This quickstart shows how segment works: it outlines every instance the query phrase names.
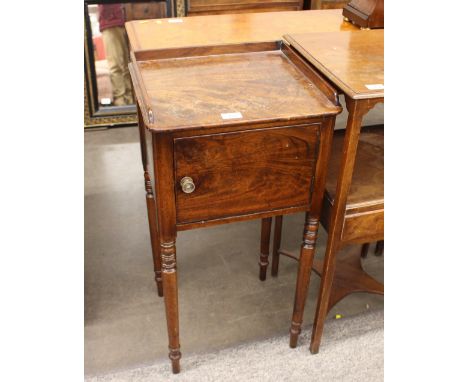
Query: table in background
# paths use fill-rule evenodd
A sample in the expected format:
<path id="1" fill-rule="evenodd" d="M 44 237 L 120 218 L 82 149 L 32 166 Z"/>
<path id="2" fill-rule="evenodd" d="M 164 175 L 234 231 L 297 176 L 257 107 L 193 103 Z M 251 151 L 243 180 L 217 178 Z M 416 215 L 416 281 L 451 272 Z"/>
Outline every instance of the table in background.
<path id="1" fill-rule="evenodd" d="M 341 10 L 320 10 L 277 12 L 216 15 L 187 17 L 176 19 L 160 19 L 137 21 L 133 21 L 126 24 L 127 31 L 131 47 L 134 52 L 142 52 L 146 50 L 180 48 L 185 47 L 197 47 L 213 45 L 275 41 L 281 40 L 283 35 L 288 34 L 316 32 L 327 32 L 360 30 L 352 24 L 343 20 Z"/>
<path id="2" fill-rule="evenodd" d="M 315 267 L 316 271 L 321 273 L 322 277 L 313 330 L 311 350 L 315 354 L 318 350 L 326 315 L 331 307 L 346 295 L 357 291 L 383 294 L 383 285 L 370 277 L 362 270 L 359 252 L 354 260 L 337 261 L 336 254 L 341 246 L 350 243 L 366 243 L 370 241 L 383 240 L 384 226 L 383 180 L 377 185 L 382 193 L 382 197 L 368 205 L 363 205 L 351 215 L 347 214 L 347 201 L 352 181 L 363 116 L 377 104 L 384 101 L 384 30 L 379 30 L 332 33 L 317 33 L 297 34 L 285 36 L 285 40 L 295 49 L 317 70 L 345 95 L 346 105 L 349 112 L 337 182 L 328 222 L 328 240 L 323 266 Z M 291 346 L 296 346 L 299 331 L 292 325 L 291 330 Z M 340 288 L 332 288 L 334 278 L 340 274 Z M 296 297 L 305 298 L 303 290 L 297 289 Z M 340 267 L 345 270 L 340 272 Z"/>

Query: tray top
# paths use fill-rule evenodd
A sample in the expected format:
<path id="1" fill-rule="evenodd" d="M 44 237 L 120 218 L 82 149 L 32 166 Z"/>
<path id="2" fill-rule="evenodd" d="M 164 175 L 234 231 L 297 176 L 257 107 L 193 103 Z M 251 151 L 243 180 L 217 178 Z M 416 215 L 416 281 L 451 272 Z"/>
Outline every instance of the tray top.
<path id="1" fill-rule="evenodd" d="M 307 60 L 346 94 L 354 99 L 379 98 L 384 97 L 384 30 L 373 30 L 346 32 L 314 33 L 288 35 L 283 38 L 303 55 Z"/>
<path id="2" fill-rule="evenodd" d="M 172 48 L 253 42 L 275 41 L 280 40 L 284 34 L 314 32 L 357 30 L 357 28 L 350 23 L 343 21 L 342 10 L 314 10 L 307 11 L 271 12 L 196 16 L 173 19 L 160 19 L 144 20 L 127 22 L 126 27 L 132 51 Z"/>
<path id="3" fill-rule="evenodd" d="M 333 104 L 310 79 L 297 69 L 281 50 L 269 50 L 256 52 L 162 59 L 156 59 L 136 62 L 136 67 L 132 63 L 131 72 L 138 100 L 153 118 L 143 115 L 148 128 L 163 131 L 254 122 L 267 122 L 286 121 L 340 113 L 342 108 Z"/>

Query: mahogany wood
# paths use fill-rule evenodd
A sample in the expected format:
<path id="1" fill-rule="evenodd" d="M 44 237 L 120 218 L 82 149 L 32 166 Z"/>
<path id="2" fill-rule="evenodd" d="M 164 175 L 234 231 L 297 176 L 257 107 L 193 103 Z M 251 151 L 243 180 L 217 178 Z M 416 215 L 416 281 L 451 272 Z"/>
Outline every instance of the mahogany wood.
<path id="1" fill-rule="evenodd" d="M 296 290 L 290 332 L 290 347 L 297 347 L 297 340 L 301 330 L 304 309 L 307 296 L 310 279 L 313 260 L 315 252 L 315 246 L 318 232 L 319 220 L 325 188 L 325 183 L 327 166 L 330 154 L 333 134 L 334 121 L 330 120 L 326 124 L 321 136 L 321 141 L 320 150 L 316 172 L 316 180 L 314 185 L 313 196 L 310 209 L 306 215 L 306 220 L 304 228 L 303 241 L 299 258 L 299 262 L 296 285 Z"/>
<path id="2" fill-rule="evenodd" d="M 306 209 L 309 203 L 320 129 L 320 124 L 293 126 L 208 135 L 176 139 L 174 143 L 176 164 L 175 175 L 177 180 L 189 175 L 196 185 L 196 192 L 189 194 L 184 193 L 179 186 L 176 190 L 177 223 L 185 223 L 217 219 L 265 210 L 274 210 L 297 206 Z"/>
<path id="3" fill-rule="evenodd" d="M 224 53 L 191 57 L 186 49 L 180 50 L 180 57 L 155 59 L 157 52 L 148 61 L 133 53 L 130 73 L 141 112 L 140 123 L 145 131 L 147 147 L 142 142 L 142 155 L 149 157 L 152 152 L 154 174 L 150 173 L 156 204 L 156 216 L 169 344 L 169 356 L 174 374 L 180 372 L 180 359 L 176 251 L 176 230 L 229 222 L 238 219 L 263 218 L 260 270 L 261 279 L 266 275 L 272 217 L 294 211 L 308 211 L 299 270 L 298 287 L 300 291 L 308 285 L 325 184 L 325 177 L 335 118 L 342 108 L 337 104 L 337 93 L 314 72 L 305 67 L 296 67 L 295 63 L 301 61 L 289 47 L 276 43 L 264 52 L 265 44 L 258 44 L 259 52 L 252 52 L 252 45 L 245 45 L 245 51 L 234 45 L 231 53 L 222 47 Z M 306 294 L 301 294 L 296 299 L 291 330 L 300 330 Z M 181 191 L 180 180 L 189 176 L 194 185 L 188 193 Z M 224 120 L 220 113 L 241 112 L 241 118 Z M 183 87 L 171 81 L 185 76 Z M 274 81 L 262 73 L 274 71 Z M 295 187 L 284 187 L 292 182 Z M 236 80 L 231 85 L 227 79 Z"/>
<path id="4" fill-rule="evenodd" d="M 384 160 L 383 156 L 384 150 L 384 130 L 382 125 L 367 128 L 361 133 L 351 185 L 347 198 L 343 227 L 340 240 L 344 243 L 367 243 L 381 239 L 384 233 Z M 336 197 L 335 186 L 339 178 L 340 160 L 344 142 L 344 131 L 336 131 L 327 178 L 327 185 L 321 219 L 322 224 L 328 229 L 330 222 L 331 212 Z"/>
<path id="5" fill-rule="evenodd" d="M 187 16 L 202 15 L 217 15 L 227 13 L 260 12 L 283 11 L 288 11 L 301 10 L 303 7 L 303 0 L 187 0 Z"/>
<path id="6" fill-rule="evenodd" d="M 304 3 L 304 9 L 343 9 L 343 8 L 348 2 L 348 0 L 305 0 Z"/>
<path id="7" fill-rule="evenodd" d="M 282 216 L 280 215 L 275 217 L 275 227 L 273 243 L 272 262 L 272 266 L 271 273 L 274 278 L 278 275 L 279 259 L 280 256 L 279 251 L 281 245 L 282 225 Z"/>
<path id="8" fill-rule="evenodd" d="M 339 89 L 352 99 L 359 99 L 382 98 L 384 93 L 384 30 L 372 30 L 366 31 L 319 33 L 307 33 L 284 36 L 285 40 L 301 53 L 309 63 L 316 68 Z M 376 89 L 368 88 L 368 85 L 382 85 Z"/>
<path id="9" fill-rule="evenodd" d="M 201 47 L 205 46 L 280 41 L 285 34 L 316 32 L 333 32 L 359 30 L 356 26 L 344 21 L 340 10 L 310 10 L 298 12 L 294 11 L 214 15 L 180 18 L 183 22 L 174 22 L 169 19 L 161 19 L 127 22 L 126 27 L 132 51 L 136 52 L 187 47 Z"/>
<path id="10" fill-rule="evenodd" d="M 349 294 L 360 292 L 379 294 L 384 295 L 384 285 L 370 276 L 363 270 L 361 262 L 362 252 L 354 250 L 338 254 L 336 262 L 336 269 L 333 280 L 327 314 L 331 308 Z M 323 275 L 323 260 L 315 260 L 313 266 L 314 272 L 321 276 Z"/>
<path id="11" fill-rule="evenodd" d="M 375 248 L 375 252 L 374 252 L 376 256 L 381 256 L 383 254 L 384 246 L 384 242 L 385 241 L 381 240 L 379 241 L 378 241 Z"/>
<path id="12" fill-rule="evenodd" d="M 315 84 L 310 85 L 303 72 L 291 65 L 288 57 L 276 48 L 276 50 L 252 53 L 222 54 L 210 56 L 182 57 L 175 60 L 166 59 L 137 62 L 145 104 L 142 108 L 147 114 L 152 116 L 152 121 L 147 117 L 145 122 L 150 129 L 171 131 L 185 129 L 193 129 L 202 126 L 207 128 L 234 124 L 232 119 L 223 119 L 223 113 L 239 112 L 243 116 L 234 123 L 249 124 L 253 121 L 293 121 L 331 113 L 327 106 L 330 101 Z M 257 92 L 245 95 L 244 89 L 254 82 Z M 181 54 L 189 54 L 191 50 L 182 50 Z"/>
<path id="13" fill-rule="evenodd" d="M 137 104 L 137 112 L 139 124 L 140 143 L 141 147 L 142 161 L 144 171 L 144 175 L 147 209 L 151 243 L 155 276 L 155 280 L 157 287 L 158 294 L 161 298 L 163 295 L 163 291 L 161 267 L 160 248 L 158 230 L 157 232 L 156 209 L 155 199 L 151 182 L 148 161 L 147 147 L 143 121 L 140 109 Z"/>
<path id="14" fill-rule="evenodd" d="M 360 265 L 360 256 L 337 264 L 336 255 L 340 247 L 348 243 L 366 243 L 383 239 L 383 130 L 381 136 L 381 144 L 379 144 L 379 134 L 373 134 L 371 138 L 364 138 L 358 151 L 358 144 L 361 133 L 361 126 L 364 115 L 378 103 L 383 101 L 383 31 L 361 31 L 363 32 L 321 33 L 285 36 L 285 40 L 344 94 L 349 115 L 341 146 L 338 138 L 334 146 L 338 148 L 330 164 L 329 178 L 331 186 L 327 183 L 327 192 L 322 213 L 322 222 L 328 231 L 328 241 L 321 273 L 322 277 L 316 310 L 310 349 L 312 353 L 318 352 L 326 315 L 331 307 L 345 295 L 357 291 L 365 291 L 373 293 L 383 293 L 383 287 L 366 277 Z M 299 331 L 294 317 L 302 313 L 294 310 L 291 329 L 290 344 L 293 348 L 296 344 Z M 296 287 L 296 299 L 301 298 L 307 291 L 307 284 Z M 308 268 L 313 264 L 306 263 L 306 268 L 298 278 L 306 276 Z M 358 160 L 358 170 L 354 171 L 357 157 L 363 157 Z M 361 175 L 360 166 L 368 167 Z M 352 181 L 359 184 L 352 188 Z M 351 279 L 343 275 L 355 275 Z M 338 281 L 334 284 L 335 274 Z"/>
<path id="15" fill-rule="evenodd" d="M 371 28 L 384 28 L 384 0 L 351 0 L 343 9 L 343 16 L 353 23 L 364 29 Z"/>
<path id="16" fill-rule="evenodd" d="M 366 243 L 362 245 L 361 250 L 361 258 L 365 258 L 367 257 L 370 244 L 368 243 Z"/>
<path id="17" fill-rule="evenodd" d="M 181 357 L 179 339 L 178 305 L 176 251 L 175 243 L 176 237 L 176 229 L 175 224 L 176 220 L 175 199 L 174 191 L 175 185 L 173 174 L 174 162 L 172 136 L 160 134 L 157 138 L 153 135 L 152 140 L 152 146 L 154 158 L 154 165 L 156 190 L 157 212 L 159 241 L 162 266 L 162 274 L 169 343 L 169 357 L 172 362 L 172 368 L 174 374 L 180 372 L 180 365 L 179 361 Z M 139 89 L 134 91 L 139 92 Z"/>
<path id="18" fill-rule="evenodd" d="M 162 1 L 157 2 L 137 3 L 124 3 L 125 17 L 127 21 L 135 20 L 154 19 L 159 18 L 168 17 L 166 3 Z"/>
<path id="19" fill-rule="evenodd" d="M 262 219 L 261 234 L 261 242 L 259 267 L 259 277 L 261 281 L 265 281 L 266 277 L 267 268 L 269 263 L 268 259 L 269 255 L 270 233 L 271 231 L 272 218 L 266 218 Z"/>

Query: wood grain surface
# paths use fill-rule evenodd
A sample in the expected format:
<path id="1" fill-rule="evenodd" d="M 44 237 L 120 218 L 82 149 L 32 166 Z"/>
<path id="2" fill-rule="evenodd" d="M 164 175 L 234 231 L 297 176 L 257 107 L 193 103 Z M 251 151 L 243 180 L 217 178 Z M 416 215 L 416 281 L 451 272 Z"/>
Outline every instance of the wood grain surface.
<path id="1" fill-rule="evenodd" d="M 336 114 L 339 110 L 312 81 L 299 71 L 281 51 L 273 51 L 157 60 L 138 62 L 138 67 L 142 80 L 142 91 L 154 116 L 154 123 L 149 127 L 155 130 L 178 130 L 186 128 L 217 126 L 241 122 L 245 123 L 259 121 L 287 121 L 299 118 Z M 240 113 L 240 118 L 225 119 L 225 113 Z"/>
<path id="2" fill-rule="evenodd" d="M 127 22 L 126 26 L 131 48 L 134 52 L 146 50 L 214 45 L 253 42 L 275 41 L 280 40 L 284 34 L 315 32 L 324 32 L 358 30 L 358 28 L 349 23 L 343 21 L 341 10 L 311 10 L 296 12 L 296 11 L 252 13 L 198 16 L 179 18 L 182 22 L 175 22 L 171 19 L 159 19 Z"/>
<path id="3" fill-rule="evenodd" d="M 318 33 L 296 34 L 285 36 L 285 40 L 289 43 L 326 77 L 330 80 L 342 91 L 353 99 L 376 98 L 384 97 L 384 89 L 371 90 L 365 85 L 384 85 L 384 30 L 370 30 L 365 31 Z"/>
<path id="4" fill-rule="evenodd" d="M 315 170 L 320 124 L 302 126 L 264 129 L 177 139 L 175 145 L 177 222 L 188 222 L 214 219 L 296 206 L 308 207 L 310 195 L 312 176 Z M 195 192 L 188 194 L 183 193 L 178 183 L 184 176 L 191 176 L 196 187 Z"/>
<path id="5" fill-rule="evenodd" d="M 303 0 L 190 0 L 187 4 L 187 13 L 189 16 L 209 14 L 210 15 L 215 15 L 227 13 L 262 12 L 283 11 L 297 11 L 303 8 Z"/>
<path id="6" fill-rule="evenodd" d="M 363 128 L 361 132 L 354 170 L 350 189 L 347 200 L 347 210 L 354 210 L 359 207 L 363 207 L 368 204 L 384 204 L 384 127 L 377 127 Z M 335 132 L 326 185 L 326 198 L 332 202 L 335 198 L 336 184 L 338 178 L 339 168 L 344 138 L 344 130 L 340 130 Z"/>

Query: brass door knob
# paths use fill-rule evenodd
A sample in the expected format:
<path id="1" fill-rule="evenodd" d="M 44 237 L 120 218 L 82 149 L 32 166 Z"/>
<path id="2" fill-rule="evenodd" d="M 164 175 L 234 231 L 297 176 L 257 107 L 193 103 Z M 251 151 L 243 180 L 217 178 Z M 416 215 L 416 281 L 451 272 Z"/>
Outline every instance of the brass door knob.
<path id="1" fill-rule="evenodd" d="M 193 192 L 195 189 L 195 185 L 192 178 L 190 177 L 185 177 L 181 179 L 180 184 L 183 192 L 188 194 Z"/>

